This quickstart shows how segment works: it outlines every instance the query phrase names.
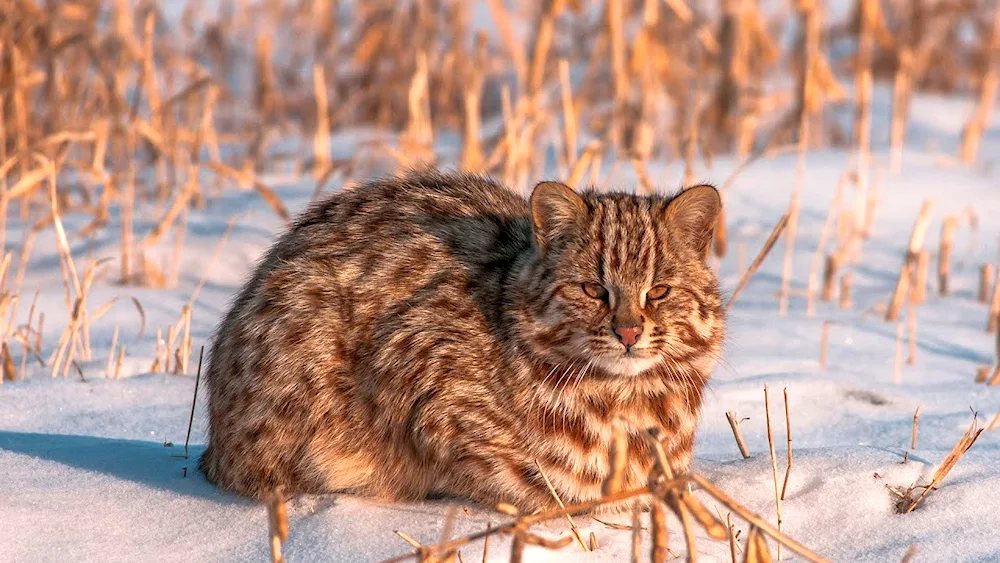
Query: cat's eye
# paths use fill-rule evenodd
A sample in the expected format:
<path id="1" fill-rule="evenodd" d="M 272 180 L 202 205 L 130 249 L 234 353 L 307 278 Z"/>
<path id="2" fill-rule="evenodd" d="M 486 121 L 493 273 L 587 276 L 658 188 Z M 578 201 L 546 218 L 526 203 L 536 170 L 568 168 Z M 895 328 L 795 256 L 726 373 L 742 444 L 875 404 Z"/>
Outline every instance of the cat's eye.
<path id="1" fill-rule="evenodd" d="M 649 289 L 646 294 L 647 299 L 652 300 L 656 300 L 665 298 L 670 292 L 671 287 L 664 285 L 657 285 Z"/>
<path id="2" fill-rule="evenodd" d="M 582 288 L 585 294 L 592 298 L 604 300 L 607 298 L 608 294 L 607 290 L 602 285 L 595 283 L 583 283 Z"/>

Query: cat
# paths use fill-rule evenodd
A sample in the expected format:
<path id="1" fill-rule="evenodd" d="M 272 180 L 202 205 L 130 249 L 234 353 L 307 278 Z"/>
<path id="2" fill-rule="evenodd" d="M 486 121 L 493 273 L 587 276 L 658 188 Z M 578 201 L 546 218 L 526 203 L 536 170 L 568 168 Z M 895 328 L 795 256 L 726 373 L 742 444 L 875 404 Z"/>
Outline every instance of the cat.
<path id="1" fill-rule="evenodd" d="M 705 262 L 722 203 L 712 186 L 696 185 L 672 197 L 574 189 L 552 180 L 536 185 L 528 200 L 486 176 L 421 169 L 367 182 L 316 201 L 298 217 L 265 254 L 216 330 L 207 368 L 209 435 L 200 466 L 211 482 L 242 495 L 264 500 L 279 485 L 287 494 L 347 492 L 389 502 L 455 495 L 491 507 L 503 501 L 526 513 L 554 506 L 545 477 L 566 505 L 598 498 L 609 470 L 608 449 L 616 423 L 626 432 L 629 454 L 624 486 L 644 486 L 652 458 L 644 430 L 659 427 L 670 462 L 678 472 L 688 468 L 705 384 L 720 354 L 725 322 L 716 277 Z"/>

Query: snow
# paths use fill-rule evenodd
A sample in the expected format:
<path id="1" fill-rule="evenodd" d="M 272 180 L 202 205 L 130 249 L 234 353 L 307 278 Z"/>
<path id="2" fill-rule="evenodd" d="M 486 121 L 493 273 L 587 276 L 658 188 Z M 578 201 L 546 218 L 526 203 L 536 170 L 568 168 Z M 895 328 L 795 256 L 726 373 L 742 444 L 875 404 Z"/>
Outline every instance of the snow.
<path id="1" fill-rule="evenodd" d="M 912 544 L 920 547 L 918 561 L 999 561 L 1000 431 L 985 432 L 943 483 L 913 514 L 897 515 L 887 486 L 904 487 L 925 483 L 971 422 L 974 409 L 986 423 L 1000 410 L 1000 390 L 972 382 L 977 367 L 994 362 L 995 338 L 985 333 L 986 306 L 975 301 L 979 264 L 997 261 L 1000 131 L 995 125 L 983 141 L 981 166 L 963 167 L 941 161 L 943 152 L 953 155 L 968 102 L 921 96 L 914 101 L 912 132 L 901 176 L 880 175 L 875 229 L 854 274 L 854 307 L 847 312 L 822 301 L 814 317 L 806 317 L 804 297 L 793 297 L 787 317 L 777 315 L 784 242 L 778 244 L 732 310 L 724 358 L 710 386 L 696 445 L 695 469 L 756 513 L 774 523 L 774 495 L 764 415 L 764 385 L 769 386 L 781 476 L 786 452 L 782 390 L 789 390 L 794 461 L 782 515 L 786 533 L 834 561 L 898 561 Z M 235 291 L 283 223 L 255 194 L 228 187 L 204 209 L 191 211 L 177 288 L 154 290 L 114 285 L 112 275 L 100 277 L 88 301 L 92 310 L 115 296 L 120 300 L 92 326 L 93 361 L 80 364 L 84 378 L 50 379 L 48 370 L 30 361 L 27 379 L 0 386 L 0 559 L 4 561 L 260 561 L 269 557 L 265 507 L 217 490 L 197 471 L 197 457 L 204 448 L 206 421 L 203 403 L 198 404 L 187 458 L 184 443 L 194 387 L 194 359 L 187 375 L 151 374 L 156 331 L 174 323 L 203 275 L 206 282 L 194 306 L 192 330 L 196 357 Z M 289 505 L 291 535 L 284 548 L 288 561 L 374 561 L 406 553 L 410 547 L 393 533 L 397 529 L 428 545 L 437 542 L 448 507 L 460 505 L 453 534 L 468 534 L 505 519 L 501 514 L 454 500 L 392 505 L 346 496 L 294 498 Z M 934 217 L 925 243 L 935 264 L 942 218 L 973 208 L 981 221 L 975 239 L 965 222 L 958 231 L 950 297 L 939 297 L 933 287 L 918 310 L 916 364 L 903 366 L 901 384 L 893 384 L 896 327 L 868 310 L 889 300 L 917 211 L 925 198 L 934 198 Z M 725 292 L 732 292 L 739 278 L 740 245 L 750 261 L 787 205 L 794 181 L 795 154 L 759 161 L 743 172 L 726 194 L 731 250 L 718 266 Z M 836 183 L 848 160 L 847 152 L 828 150 L 809 153 L 794 265 L 794 290 L 802 289 Z M 17 321 L 27 322 L 28 299 L 39 290 L 37 311 L 46 314 L 43 356 L 51 355 L 68 319 L 54 236 L 50 229 L 38 235 L 25 278 Z M 593 531 L 602 547 L 587 554 L 574 544 L 556 553 L 529 548 L 527 561 L 623 561 L 629 556 L 630 535 L 585 517 L 575 519 L 587 537 Z M 116 255 L 117 215 L 93 242 L 72 239 L 78 270 L 95 258 Z M 265 177 L 293 213 L 303 209 L 315 188 L 310 178 Z M 104 368 L 115 325 L 127 350 L 120 380 L 105 379 Z M 741 460 L 724 414 L 737 412 L 752 458 Z M 728 545 L 699 537 L 700 561 L 729 561 Z M 649 172 L 667 190 L 679 185 L 679 167 L 652 164 Z M 699 177 L 721 184 L 737 164 L 722 158 Z M 921 407 L 918 447 L 903 464 L 916 407 Z M 827 368 L 817 364 L 823 321 L 831 321 Z M 29 225 L 10 217 L 7 237 L 16 250 Z M 510 550 L 506 539 L 493 538 L 489 561 L 506 561 Z M 230 218 L 239 217 L 216 262 L 208 264 Z M 631 170 L 625 165 L 614 174 L 612 184 L 635 185 Z M 679 526 L 671 520 L 671 549 L 684 553 Z M 139 337 L 140 319 L 130 299 L 139 299 L 148 318 L 145 333 Z M 71 234 L 86 224 L 88 217 L 68 215 L 65 226 Z M 465 561 L 481 560 L 481 541 L 462 550 Z M 173 240 L 168 237 L 152 253 L 155 260 L 168 258 Z M 351 133 L 338 135 L 337 151 L 350 154 Z M 544 533 L 564 534 L 567 525 L 562 520 L 540 528 Z M 136 231 L 143 235 L 154 223 L 151 214 L 136 220 Z M 876 152 L 879 168 L 885 168 L 886 154 L 883 147 Z M 748 526 L 734 517 L 743 538 Z"/>

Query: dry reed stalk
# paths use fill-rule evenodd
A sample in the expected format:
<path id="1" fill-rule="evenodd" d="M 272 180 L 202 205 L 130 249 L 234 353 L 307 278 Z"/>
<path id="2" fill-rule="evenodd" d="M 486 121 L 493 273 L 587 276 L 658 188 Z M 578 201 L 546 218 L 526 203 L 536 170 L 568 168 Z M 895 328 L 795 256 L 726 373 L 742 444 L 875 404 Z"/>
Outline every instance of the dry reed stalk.
<path id="1" fill-rule="evenodd" d="M 911 443 L 910 450 L 916 450 L 917 446 L 917 442 L 919 422 L 919 418 L 921 407 L 922 406 L 918 406 L 915 411 L 913 418 L 911 437 Z"/>
<path id="2" fill-rule="evenodd" d="M 787 448 L 787 464 L 784 478 L 781 490 L 780 499 L 784 501 L 788 483 L 793 461 L 792 444 L 792 438 L 790 420 L 790 416 L 788 399 L 787 388 L 783 389 L 786 424 Z"/>
<path id="3" fill-rule="evenodd" d="M 126 347 L 123 343 L 120 348 L 116 362 L 114 374 L 114 379 L 119 379 L 120 377 L 121 370 L 126 352 Z"/>
<path id="4" fill-rule="evenodd" d="M 861 243 L 858 239 L 864 231 L 871 163 L 871 133 L 872 63 L 874 47 L 874 30 L 878 16 L 879 7 L 876 0 L 858 0 L 858 21 L 857 55 L 855 69 L 855 107 L 854 124 L 855 144 L 857 151 L 857 189 L 854 210 L 854 233 L 855 249 Z M 856 256 L 853 252 L 849 256 Z"/>
<path id="5" fill-rule="evenodd" d="M 624 431 L 620 425 L 616 425 L 613 430 L 612 438 L 609 450 L 609 464 L 610 470 L 608 475 L 602 485 L 602 494 L 607 495 L 621 491 L 628 459 L 628 442 Z"/>
<path id="6" fill-rule="evenodd" d="M 720 503 L 752 525 L 758 528 L 780 544 L 786 547 L 806 560 L 812 563 L 828 563 L 828 560 L 813 552 L 800 543 L 786 536 L 778 529 L 759 516 L 749 511 L 709 481 L 697 474 L 691 474 L 690 479 Z"/>
<path id="7" fill-rule="evenodd" d="M 977 366 L 976 373 L 974 380 L 974 383 L 980 384 L 981 383 L 985 384 L 990 375 L 991 370 L 993 370 L 993 367 L 988 365 Z"/>
<path id="8" fill-rule="evenodd" d="M 314 160 L 313 171 L 313 177 L 318 180 L 328 171 L 331 165 L 330 122 L 326 80 L 322 64 L 317 63 L 313 64 L 313 76 L 314 94 L 316 106 L 316 126 L 313 141 L 313 156 Z"/>
<path id="9" fill-rule="evenodd" d="M 181 258 L 183 251 L 185 237 L 189 213 L 189 209 L 185 208 L 180 216 L 178 226 L 174 232 L 174 243 L 170 262 L 167 277 L 167 287 L 174 288 L 178 287 L 181 264 Z"/>
<path id="10" fill-rule="evenodd" d="M 905 140 L 908 111 L 908 103 L 912 81 L 911 75 L 913 63 L 913 55 L 909 48 L 903 46 L 898 50 L 897 67 L 894 78 L 892 105 L 892 115 L 890 127 L 890 170 L 893 175 L 899 175 L 902 170 L 902 153 Z"/>
<path id="11" fill-rule="evenodd" d="M 998 412 L 993 418 L 990 423 L 986 426 L 987 431 L 992 431 L 1000 427 L 1000 412 Z"/>
<path id="12" fill-rule="evenodd" d="M 133 275 L 132 265 L 134 254 L 134 232 L 133 227 L 135 200 L 135 190 L 136 168 L 134 160 L 129 159 L 126 176 L 119 181 L 125 185 L 115 187 L 121 194 L 120 210 L 121 214 L 120 231 L 120 276 L 122 283 L 131 283 Z M 135 134 L 130 128 L 125 134 L 126 138 L 125 151 L 128 156 L 134 154 L 136 143 Z"/>
<path id="13" fill-rule="evenodd" d="M 777 518 L 777 530 L 780 532 L 782 528 L 781 503 L 781 494 L 779 486 L 778 469 L 776 453 L 770 415 L 768 388 L 766 384 L 764 387 L 766 422 L 770 457 L 771 461 L 773 482 L 774 486 Z M 783 558 L 782 548 L 779 543 L 778 552 L 778 559 L 780 562 Z"/>
<path id="14" fill-rule="evenodd" d="M 823 281 L 821 297 L 822 301 L 830 301 L 834 298 L 836 285 L 837 273 L 839 266 L 839 253 L 833 253 L 826 256 L 823 274 Z"/>
<path id="15" fill-rule="evenodd" d="M 156 335 L 156 346 L 153 365 L 150 368 L 150 372 L 155 373 L 160 372 L 162 365 L 161 361 L 163 344 L 162 341 L 162 329 L 158 328 Z"/>
<path id="16" fill-rule="evenodd" d="M 894 384 L 899 385 L 902 381 L 903 347 L 904 326 L 902 322 L 896 322 L 896 329 L 895 352 L 894 360 L 893 377 Z"/>
<path id="17" fill-rule="evenodd" d="M 984 73 L 981 78 L 981 84 L 979 104 L 964 129 L 961 150 L 961 159 L 963 163 L 970 164 L 977 158 L 981 138 L 990 121 L 998 90 L 1000 90 L 1000 76 L 997 71 L 1000 66 L 1000 6 L 994 8 L 994 17 L 988 46 L 986 50 L 987 58 Z"/>
<path id="18" fill-rule="evenodd" d="M 2 362 L 2 375 L 0 375 L 0 384 L 3 380 L 12 381 L 16 381 L 17 372 L 9 346 L 7 342 L 3 341 L 0 345 L 0 362 Z"/>
<path id="19" fill-rule="evenodd" d="M 722 202 L 719 215 L 715 228 L 713 243 L 713 248 L 715 256 L 721 259 L 726 256 L 728 247 L 727 237 L 726 216 L 726 191 L 720 194 Z"/>
<path id="20" fill-rule="evenodd" d="M 767 543 L 763 535 L 757 527 L 751 525 L 747 540 L 747 548 L 744 561 L 746 563 L 769 563 L 772 561 Z M 779 555 L 781 546 L 779 543 Z"/>
<path id="21" fill-rule="evenodd" d="M 645 166 L 641 159 L 634 157 L 631 160 L 634 170 L 644 191 L 648 194 L 655 194 L 655 187 L 649 176 Z"/>
<path id="22" fill-rule="evenodd" d="M 163 353 L 163 370 L 166 374 L 171 372 L 171 361 L 176 343 L 176 339 L 180 331 L 179 332 L 180 325 L 168 325 L 166 344 Z"/>
<path id="23" fill-rule="evenodd" d="M 476 171 L 483 169 L 484 157 L 481 139 L 482 92 L 484 81 L 484 68 L 486 64 L 486 38 L 484 33 L 480 32 L 476 37 L 475 54 L 464 73 L 467 84 L 463 91 L 462 96 L 464 112 L 464 125 L 463 146 L 461 158 L 462 169 Z"/>
<path id="24" fill-rule="evenodd" d="M 741 278 L 737 286 L 725 307 L 726 313 L 730 310 L 742 290 L 767 256 L 784 229 L 788 221 L 788 214 L 784 214 L 779 220 L 773 229 L 769 237 L 754 260 Z"/>
<path id="25" fill-rule="evenodd" d="M 986 329 L 988 333 L 996 332 L 1000 323 L 1000 259 L 998 259 L 998 265 L 996 269 L 996 275 L 993 284 L 993 293 L 990 302 L 989 315 Z"/>
<path id="26" fill-rule="evenodd" d="M 188 304 L 182 310 L 182 315 L 180 323 L 183 327 L 179 351 L 180 360 L 177 367 L 180 374 L 186 374 L 188 371 L 188 367 L 190 359 L 192 346 L 191 326 L 192 318 L 192 309 Z"/>
<path id="27" fill-rule="evenodd" d="M 731 563 L 737 563 L 737 547 L 736 536 L 732 522 L 731 513 L 727 513 L 726 521 L 728 530 L 728 536 L 731 559 Z"/>
<path id="28" fill-rule="evenodd" d="M 267 505 L 269 521 L 269 538 L 271 550 L 271 557 L 272 563 L 283 563 L 284 559 L 282 555 L 282 544 L 288 539 L 289 529 L 286 508 L 280 485 L 271 494 L 267 500 Z"/>
<path id="29" fill-rule="evenodd" d="M 824 321 L 821 327 L 820 352 L 819 359 L 819 365 L 821 369 L 825 369 L 827 364 L 828 352 L 829 330 L 830 321 Z"/>
<path id="30" fill-rule="evenodd" d="M 640 563 L 641 554 L 642 538 L 641 531 L 642 531 L 640 515 L 641 511 L 638 505 L 634 505 L 632 512 L 631 539 L 631 563 Z M 654 506 L 660 503 L 654 501 Z"/>
<path id="31" fill-rule="evenodd" d="M 928 250 L 921 250 L 917 255 L 917 259 L 915 267 L 915 281 L 910 288 L 912 301 L 917 304 L 923 303 L 926 298 L 926 289 L 928 284 L 930 257 Z"/>
<path id="32" fill-rule="evenodd" d="M 923 492 L 914 500 L 909 493 L 902 503 L 900 512 L 905 513 L 912 512 L 927 495 L 938 487 L 961 458 L 974 444 L 984 429 L 976 428 L 977 421 L 974 415 L 973 421 L 968 430 L 959 440 L 954 447 L 934 473 L 929 484 L 923 487 Z"/>
<path id="33" fill-rule="evenodd" d="M 650 554 L 650 561 L 654 563 L 664 563 L 667 561 L 668 543 L 669 537 L 668 533 L 666 512 L 661 501 L 655 500 L 652 507 L 651 514 L 651 525 L 653 529 L 651 553 Z"/>
<path id="34" fill-rule="evenodd" d="M 107 361 L 105 374 L 106 373 L 106 378 L 111 379 L 113 374 L 115 355 L 118 343 L 119 333 L 119 326 L 115 325 L 113 333 L 112 342 Z"/>
<path id="35" fill-rule="evenodd" d="M 945 219 L 942 226 L 939 255 L 938 270 L 938 279 L 939 277 L 938 290 L 940 295 L 945 296 L 949 294 L 949 278 L 950 274 L 952 249 L 954 242 L 955 233 L 958 227 L 958 218 L 952 215 L 948 215 Z"/>
<path id="36" fill-rule="evenodd" d="M 554 36 L 555 19 L 562 12 L 567 0 L 545 0 L 542 4 L 541 13 L 533 36 L 535 43 L 530 65 L 530 76 L 528 84 L 528 94 L 532 97 L 539 93 L 543 85 L 546 62 Z"/>
<path id="37" fill-rule="evenodd" d="M 801 204 L 801 190 L 805 178 L 806 160 L 809 145 L 810 121 L 812 114 L 820 108 L 821 102 L 814 72 L 819 54 L 818 46 L 819 36 L 819 21 L 818 6 L 812 2 L 804 2 L 799 4 L 801 15 L 803 40 L 806 50 L 800 73 L 798 118 L 799 122 L 796 171 L 793 192 L 787 213 L 788 221 L 782 277 L 779 299 L 779 316 L 783 317 L 787 315 L 791 289 L 791 280 L 798 222 Z"/>
<path id="38" fill-rule="evenodd" d="M 537 460 L 535 460 L 535 464 L 547 487 L 560 509 L 565 509 L 565 505 L 558 494 L 554 487 Z M 584 551 L 589 551 L 588 547 L 581 536 L 578 528 L 571 515 L 567 513 L 566 518 L 568 522 L 573 536 Z"/>
<path id="39" fill-rule="evenodd" d="M 694 171 L 694 164 L 697 156 L 700 140 L 700 122 L 701 112 L 697 110 L 702 104 L 703 81 L 700 72 L 704 66 L 705 55 L 702 50 L 695 47 L 697 54 L 696 58 L 699 71 L 693 78 L 693 93 L 691 103 L 691 109 L 687 111 L 688 117 L 685 144 L 684 185 L 691 185 L 695 182 Z"/>
<path id="40" fill-rule="evenodd" d="M 743 458 L 746 459 L 751 458 L 740 429 L 740 421 L 737 419 L 734 411 L 727 411 L 726 416 L 732 430 L 739 450 Z"/>
<path id="41" fill-rule="evenodd" d="M 847 170 L 838 179 L 832 202 L 829 207 L 820 235 L 818 244 L 811 261 L 807 287 L 807 317 L 815 316 L 816 298 L 816 287 L 818 282 L 820 265 L 823 261 L 823 254 L 829 239 L 837 211 L 840 207 L 844 185 L 848 177 Z M 823 295 L 830 294 L 832 299 L 832 288 L 827 291 L 826 276 L 828 272 L 824 271 L 824 278 Z M 827 270 L 831 267 L 830 261 L 834 261 L 832 266 L 836 266 L 836 255 L 827 256 L 826 263 Z"/>
<path id="42" fill-rule="evenodd" d="M 886 322 L 893 322 L 897 320 L 904 299 L 908 290 L 910 279 L 911 267 L 917 262 L 919 252 L 921 251 L 933 208 L 933 203 L 929 200 L 924 200 L 910 238 L 908 248 L 893 295 L 887 308 L 885 318 Z"/>
<path id="43" fill-rule="evenodd" d="M 614 101 L 615 105 L 611 136 L 612 141 L 618 148 L 624 152 L 623 139 L 623 130 L 626 125 L 623 121 L 625 106 L 630 89 L 629 78 L 627 67 L 624 25 L 624 11 L 623 0 L 608 0 L 605 9 L 607 17 L 607 26 L 610 47 L 614 92 Z"/>
<path id="44" fill-rule="evenodd" d="M 603 148 L 599 141 L 591 141 L 584 150 L 576 161 L 571 170 L 567 183 L 571 186 L 575 187 L 579 186 L 588 167 L 593 161 L 598 169 L 600 165 L 595 162 L 595 158 L 599 155 Z"/>
<path id="45" fill-rule="evenodd" d="M 914 365 L 916 358 L 916 339 L 917 325 L 915 292 L 911 289 L 911 293 L 907 301 L 907 343 L 908 353 L 906 361 L 907 365 Z"/>
<path id="46" fill-rule="evenodd" d="M 487 5 L 490 12 L 492 21 L 496 24 L 502 40 L 513 63 L 518 79 L 518 84 L 527 85 L 528 69 L 526 56 L 521 42 L 517 40 L 510 15 L 503 0 L 487 0 Z"/>
<path id="47" fill-rule="evenodd" d="M 561 100 L 564 125 L 564 145 L 568 168 L 572 169 L 576 166 L 578 151 L 578 135 L 577 112 L 573 100 L 570 77 L 569 62 L 563 57 L 559 62 L 559 71 L 561 91 Z"/>
<path id="48" fill-rule="evenodd" d="M 1000 331 L 997 331 L 996 346 L 996 362 L 993 374 L 988 384 L 992 386 L 1000 384 Z"/>
<path id="49" fill-rule="evenodd" d="M 852 306 L 852 274 L 849 271 L 841 276 L 840 285 L 840 300 L 839 305 L 842 310 L 849 310 Z"/>
<path id="50" fill-rule="evenodd" d="M 979 272 L 980 272 L 977 296 L 977 302 L 985 304 L 989 303 L 990 297 L 990 287 L 994 277 L 994 268 L 993 264 L 988 263 L 981 265 Z"/>

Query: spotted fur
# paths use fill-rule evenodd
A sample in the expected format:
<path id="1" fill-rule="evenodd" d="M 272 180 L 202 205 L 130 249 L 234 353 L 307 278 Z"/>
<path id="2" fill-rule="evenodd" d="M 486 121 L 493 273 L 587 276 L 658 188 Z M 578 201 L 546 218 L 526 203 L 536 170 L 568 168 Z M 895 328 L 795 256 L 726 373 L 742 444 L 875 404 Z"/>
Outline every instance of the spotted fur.
<path id="1" fill-rule="evenodd" d="M 370 182 L 315 202 L 272 246 L 238 295 L 216 333 L 206 371 L 211 431 L 201 467 L 213 483 L 258 499 L 280 484 L 289 493 L 349 492 L 387 500 L 411 500 L 453 494 L 491 506 L 504 501 L 529 512 L 553 503 L 538 466 L 567 504 L 595 498 L 608 471 L 608 447 L 615 423 L 624 425 L 631 448 L 625 486 L 640 486 L 649 467 L 649 452 L 641 432 L 654 425 L 664 430 L 666 451 L 678 470 L 688 466 L 704 387 L 720 350 L 725 325 L 716 280 L 704 260 L 721 203 L 713 187 L 700 186 L 671 197 L 583 191 L 550 182 L 537 185 L 529 201 L 487 177 L 422 170 Z M 643 331 L 634 346 L 626 348 L 613 331 L 624 323 Z M 582 289 L 587 282 L 607 292 L 596 299 Z M 670 288 L 659 300 L 646 297 L 655 285 Z"/>

